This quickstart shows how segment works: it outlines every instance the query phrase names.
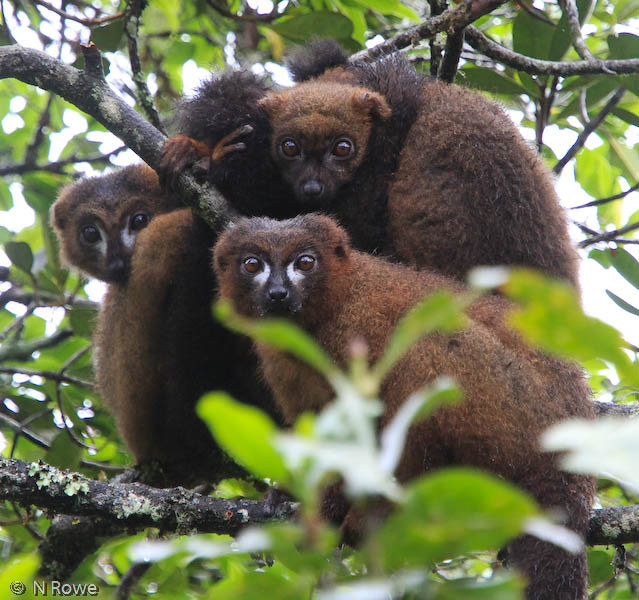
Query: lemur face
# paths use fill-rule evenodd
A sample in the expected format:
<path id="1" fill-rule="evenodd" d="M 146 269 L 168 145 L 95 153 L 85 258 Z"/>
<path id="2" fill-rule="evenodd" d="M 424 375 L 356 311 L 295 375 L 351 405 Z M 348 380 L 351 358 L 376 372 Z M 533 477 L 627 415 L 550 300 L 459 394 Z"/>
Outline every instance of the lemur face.
<path id="1" fill-rule="evenodd" d="M 326 206 L 336 199 L 339 190 L 353 179 L 364 158 L 374 120 L 384 120 L 390 117 L 391 111 L 383 97 L 372 91 L 343 84 L 307 82 L 285 91 L 268 95 L 259 102 L 269 116 L 273 132 L 271 154 L 283 177 L 290 186 L 297 200 L 305 206 L 305 210 L 316 210 Z"/>
<path id="2" fill-rule="evenodd" d="M 127 206 L 121 211 L 90 210 L 89 208 L 79 211 L 70 226 L 76 238 L 77 244 L 69 258 L 77 266 L 91 275 L 108 282 L 119 282 L 125 280 L 129 271 L 131 258 L 138 232 L 147 226 L 151 219 L 154 211 L 150 206 L 139 206 L 133 207 Z"/>
<path id="3" fill-rule="evenodd" d="M 251 317 L 284 316 L 302 320 L 305 313 L 313 310 L 313 298 L 322 294 L 328 280 L 332 275 L 331 265 L 336 268 L 335 260 L 342 261 L 345 255 L 346 235 L 329 217 L 310 214 L 285 221 L 278 221 L 264 218 L 242 219 L 221 236 L 214 250 L 214 266 L 217 274 L 221 297 L 232 302 L 238 313 Z"/>
<path id="4" fill-rule="evenodd" d="M 64 188 L 51 210 L 51 220 L 57 231 L 61 244 L 62 256 L 67 263 L 98 279 L 111 283 L 125 281 L 128 275 L 137 234 L 146 227 L 154 216 L 180 207 L 178 199 L 161 192 L 155 172 L 145 165 L 134 165 L 107 175 L 80 180 Z"/>
<path id="5" fill-rule="evenodd" d="M 256 312 L 256 316 L 291 316 L 298 312 L 304 300 L 309 281 L 318 267 L 318 260 L 313 250 L 303 248 L 284 256 L 279 252 L 255 252 L 249 250 L 241 257 L 239 268 L 240 272 L 238 276 L 244 279 L 251 290 L 252 305 Z"/>

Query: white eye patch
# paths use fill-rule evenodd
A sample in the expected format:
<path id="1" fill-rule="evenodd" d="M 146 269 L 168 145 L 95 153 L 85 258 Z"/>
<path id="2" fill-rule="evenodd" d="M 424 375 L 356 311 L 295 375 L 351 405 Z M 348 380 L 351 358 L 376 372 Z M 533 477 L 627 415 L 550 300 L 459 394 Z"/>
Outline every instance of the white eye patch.
<path id="1" fill-rule="evenodd" d="M 269 265 L 265 262 L 263 262 L 263 269 L 261 272 L 254 276 L 253 280 L 257 283 L 259 287 L 263 287 L 266 283 L 269 277 L 271 269 Z"/>
<path id="2" fill-rule="evenodd" d="M 130 231 L 127 226 L 121 230 L 121 240 L 124 247 L 131 251 L 132 251 L 135 243 L 136 238 L 138 231 Z"/>
<path id="3" fill-rule="evenodd" d="M 287 270 L 286 268 L 287 275 L 292 284 L 296 284 L 303 279 L 304 279 L 305 275 L 304 273 L 297 269 L 295 270 L 294 261 L 287 265 Z"/>

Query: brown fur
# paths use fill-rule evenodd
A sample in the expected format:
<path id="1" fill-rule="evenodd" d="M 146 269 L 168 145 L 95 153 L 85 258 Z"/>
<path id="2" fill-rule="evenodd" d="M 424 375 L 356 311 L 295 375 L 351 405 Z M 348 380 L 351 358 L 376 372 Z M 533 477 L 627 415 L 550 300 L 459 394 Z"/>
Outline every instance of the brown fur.
<path id="1" fill-rule="evenodd" d="M 461 87 L 418 77 L 401 57 L 388 57 L 370 65 L 352 64 L 335 67 L 284 91 L 268 93 L 258 104 L 267 112 L 272 130 L 271 156 L 297 200 L 300 212 L 319 211 L 333 215 L 348 231 L 357 249 L 381 252 L 404 264 L 432 268 L 461 280 L 473 266 L 506 264 L 537 267 L 553 277 L 563 278 L 577 286 L 577 256 L 569 240 L 566 219 L 557 199 L 549 172 L 499 105 Z M 339 161 L 339 172 L 332 167 L 331 147 L 340 137 L 354 140 L 356 149 L 352 159 Z M 280 141 L 291 138 L 297 140 L 302 151 L 295 159 L 288 158 L 281 152 Z M 353 94 L 366 92 L 378 100 L 368 112 L 352 102 Z M 306 195 L 303 190 L 311 179 L 324 188 L 323 194 Z M 383 101 L 384 112 L 375 109 Z"/>
<path id="2" fill-rule="evenodd" d="M 136 237 L 134 247 L 127 249 L 126 273 L 117 279 L 111 279 L 99 316 L 94 342 L 97 385 L 102 398 L 114 415 L 119 432 L 137 462 L 159 461 L 165 472 L 148 482 L 166 484 L 210 481 L 241 472 L 221 451 L 193 410 L 196 402 L 205 391 L 223 389 L 240 400 L 255 404 L 277 416 L 270 393 L 257 376 L 257 361 L 247 340 L 231 333 L 213 320 L 210 307 L 217 286 L 210 265 L 210 248 L 216 239 L 214 233 L 188 209 L 170 210 L 180 205 L 178 200 L 161 192 L 155 172 L 140 164 L 105 176 L 84 180 L 66 187 L 52 211 L 61 243 L 69 261 L 95 276 L 105 276 L 103 256 L 79 243 L 77 231 L 87 222 L 98 223 L 103 230 L 109 232 L 108 244 L 115 245 L 121 240 L 121 226 L 144 204 L 152 207 L 155 200 L 166 213 L 155 216 Z"/>
<path id="3" fill-rule="evenodd" d="M 552 424 L 569 417 L 594 417 L 588 389 L 580 369 L 529 349 L 515 334 L 508 332 L 502 320 L 509 303 L 499 297 L 478 300 L 467 312 L 471 322 L 465 330 L 451 334 L 435 333 L 419 341 L 397 364 L 383 382 L 381 397 L 384 403 L 383 426 L 410 394 L 444 373 L 456 378 L 465 392 L 464 403 L 443 409 L 411 427 L 396 475 L 403 482 L 430 470 L 452 464 L 469 465 L 490 470 L 529 491 L 545 508 L 560 508 L 567 517 L 567 526 L 584 537 L 594 490 L 591 478 L 564 473 L 557 468 L 555 455 L 540 452 L 537 441 L 541 432 Z M 426 295 L 445 287 L 457 293 L 464 289 L 452 280 L 430 272 L 417 272 L 350 249 L 346 233 L 327 217 L 309 215 L 286 222 L 259 219 L 243 220 L 222 235 L 216 247 L 214 264 L 218 275 L 221 297 L 232 301 L 238 311 L 248 317 L 272 314 L 276 305 L 267 298 L 271 279 L 260 290 L 241 269 L 245 256 L 255 256 L 271 265 L 271 277 L 278 274 L 273 264 L 286 264 L 305 253 L 316 257 L 316 269 L 296 284 L 284 283 L 290 290 L 285 305 L 278 303 L 278 315 L 287 307 L 289 316 L 315 337 L 340 366 L 347 365 L 349 342 L 360 337 L 368 343 L 370 361 L 377 361 L 395 324 L 405 311 Z M 586 592 L 587 576 L 585 554 L 574 556 L 550 544 L 525 536 L 510 545 L 512 560 L 529 578 L 528 599 L 584 600 Z M 266 347 L 257 346 L 264 373 L 289 424 L 304 410 L 320 410 L 333 396 L 332 390 L 314 370 L 292 357 Z M 334 499 L 328 509 L 344 511 Z"/>

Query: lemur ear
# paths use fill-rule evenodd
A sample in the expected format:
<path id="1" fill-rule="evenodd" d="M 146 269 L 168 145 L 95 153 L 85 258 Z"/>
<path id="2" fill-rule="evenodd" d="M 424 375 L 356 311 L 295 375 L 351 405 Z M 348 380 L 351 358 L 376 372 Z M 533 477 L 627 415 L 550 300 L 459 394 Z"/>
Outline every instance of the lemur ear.
<path id="1" fill-rule="evenodd" d="M 361 89 L 353 92 L 351 99 L 351 103 L 354 109 L 376 117 L 382 120 L 386 120 L 391 117 L 392 112 L 384 97 L 376 92 L 368 91 L 362 91 Z"/>
<path id="2" fill-rule="evenodd" d="M 274 93 L 271 93 L 260 99 L 257 104 L 264 110 L 271 119 L 277 114 L 280 109 L 284 100 L 280 94 Z"/>
<path id="3" fill-rule="evenodd" d="M 60 203 L 60 200 L 59 200 L 51 206 L 50 213 L 50 221 L 56 228 L 61 230 L 65 228 L 67 221 L 68 212 L 67 208 Z"/>

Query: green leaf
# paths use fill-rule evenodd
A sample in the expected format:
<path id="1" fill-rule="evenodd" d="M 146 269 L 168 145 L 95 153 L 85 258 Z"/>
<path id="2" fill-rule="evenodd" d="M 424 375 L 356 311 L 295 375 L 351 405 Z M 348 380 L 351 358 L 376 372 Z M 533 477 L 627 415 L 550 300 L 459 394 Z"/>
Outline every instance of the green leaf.
<path id="1" fill-rule="evenodd" d="M 583 314 L 575 291 L 565 283 L 550 280 L 535 272 L 523 270 L 514 270 L 508 283 L 504 286 L 506 294 L 518 302 L 522 307 L 511 313 L 510 322 L 517 329 L 529 340 L 543 349 L 558 355 L 584 361 L 600 358 L 614 364 L 622 378 L 628 378 L 628 383 L 639 382 L 639 371 L 622 349 L 624 343 L 620 333 L 613 327 L 593 317 Z"/>
<path id="2" fill-rule="evenodd" d="M 639 36 L 629 33 L 621 33 L 617 35 L 610 35 L 607 39 L 610 52 L 610 58 L 615 59 L 625 59 L 636 58 L 639 54 Z M 619 76 L 619 81 L 636 95 L 639 95 L 639 75 Z"/>
<path id="3" fill-rule="evenodd" d="M 466 301 L 455 297 L 450 292 L 442 291 L 429 296 L 415 306 L 399 321 L 391 335 L 384 353 L 373 369 L 375 374 L 381 381 L 394 365 L 418 340 L 434 330 L 453 331 L 463 328 L 466 322 L 463 311 L 469 302 L 470 298 Z"/>
<path id="4" fill-rule="evenodd" d="M 24 593 L 19 591 L 19 587 L 15 588 L 18 593 L 12 594 L 10 585 L 19 586 L 20 582 L 28 588 L 35 577 L 40 564 L 40 556 L 35 552 L 31 554 L 17 554 L 8 560 L 4 560 L 3 565 L 0 569 L 0 589 L 5 598 L 18 598 Z M 32 597 L 30 592 L 26 597 Z"/>
<path id="5" fill-rule="evenodd" d="M 601 549 L 588 549 L 587 553 L 589 570 L 589 582 L 590 586 L 597 586 L 611 579 L 614 575 L 614 569 L 611 562 L 614 560 L 614 554 Z"/>
<path id="6" fill-rule="evenodd" d="M 468 469 L 452 468 L 423 477 L 408 486 L 405 501 L 388 519 L 382 528 L 369 542 L 369 549 L 382 553 L 383 564 L 388 569 L 419 567 L 441 560 L 479 550 L 498 549 L 511 538 L 521 532 L 525 519 L 536 514 L 535 504 L 531 498 L 513 486 L 493 476 Z"/>
<path id="7" fill-rule="evenodd" d="M 280 454 L 274 449 L 272 441 L 278 429 L 272 420 L 265 413 L 254 407 L 234 401 L 231 397 L 222 392 L 214 392 L 203 397 L 197 405 L 197 413 L 205 422 L 219 443 L 236 462 L 258 477 L 263 478 L 267 477 L 280 482 L 287 482 L 288 473 Z"/>
<path id="8" fill-rule="evenodd" d="M 586 192 L 594 198 L 602 198 L 617 193 L 617 178 L 619 171 L 611 166 L 607 156 L 607 150 L 604 145 L 592 150 L 588 149 L 581 150 L 577 155 L 575 165 L 575 176 L 578 181 Z"/>
<path id="9" fill-rule="evenodd" d="M 31 270 L 33 266 L 34 257 L 30 247 L 27 243 L 11 241 L 5 244 L 4 248 L 7 255 L 13 264 L 27 274 L 31 273 Z"/>
<path id="10" fill-rule="evenodd" d="M 83 450 L 71 440 L 66 431 L 60 431 L 55 437 L 50 446 L 45 456 L 45 462 L 54 466 L 65 469 L 76 470 L 80 467 L 80 462 L 83 454 Z"/>
<path id="11" fill-rule="evenodd" d="M 104 26 L 93 29 L 91 33 L 91 40 L 98 48 L 102 53 L 107 52 L 115 52 L 119 48 L 124 32 L 124 21 L 122 18 L 121 20 L 117 20 Z"/>
<path id="12" fill-rule="evenodd" d="M 243 318 L 233 312 L 232 308 L 229 303 L 219 302 L 214 306 L 214 314 L 221 322 L 231 329 L 247 335 L 253 339 L 279 350 L 291 353 L 316 369 L 330 379 L 336 374 L 337 370 L 329 356 L 324 351 L 307 333 L 292 323 L 283 319 L 275 319 L 253 320 Z"/>
<path id="13" fill-rule="evenodd" d="M 74 306 L 67 310 L 72 330 L 75 334 L 86 339 L 91 339 L 94 331 L 97 314 L 97 310 L 91 307 L 83 306 Z"/>
<path id="14" fill-rule="evenodd" d="M 606 294 L 621 308 L 626 311 L 634 315 L 639 316 L 639 309 L 636 308 L 629 303 L 625 301 L 615 294 L 609 290 L 606 290 Z"/>
<path id="15" fill-rule="evenodd" d="M 353 24 L 349 19 L 340 14 L 328 12 L 315 12 L 311 14 L 306 14 L 280 19 L 270 25 L 272 30 L 284 37 L 297 42 L 305 41 L 313 37 L 330 37 L 338 39 L 347 38 L 351 37 L 353 30 Z"/>
<path id="16" fill-rule="evenodd" d="M 396 0 L 353 0 L 358 4 L 367 9 L 373 10 L 385 15 L 391 15 L 403 18 L 407 18 L 414 22 L 419 22 L 421 17 L 412 9 Z"/>
<path id="17" fill-rule="evenodd" d="M 528 91 L 521 85 L 513 79 L 491 69 L 471 66 L 466 67 L 459 71 L 460 81 L 469 87 L 486 91 L 495 94 L 515 95 L 528 94 Z"/>
<path id="18" fill-rule="evenodd" d="M 8 210 L 12 207 L 13 201 L 12 195 L 11 195 L 8 184 L 0 181 L 0 210 L 4 211 Z"/>
<path id="19" fill-rule="evenodd" d="M 22 178 L 24 189 L 23 193 L 26 201 L 38 214 L 47 214 L 51 205 L 55 200 L 63 180 L 61 176 L 45 172 L 33 172 L 26 175 Z"/>
<path id="20" fill-rule="evenodd" d="M 639 261 L 631 254 L 623 248 L 606 250 L 610 253 L 610 258 L 612 266 L 631 284 L 636 288 L 639 289 Z"/>
<path id="21" fill-rule="evenodd" d="M 513 23 L 512 29 L 513 41 L 513 50 L 518 53 L 523 54 L 530 57 L 548 60 L 555 31 L 555 27 L 539 19 L 535 18 L 521 9 L 517 15 Z M 546 17 L 544 12 L 533 9 L 535 11 Z"/>

